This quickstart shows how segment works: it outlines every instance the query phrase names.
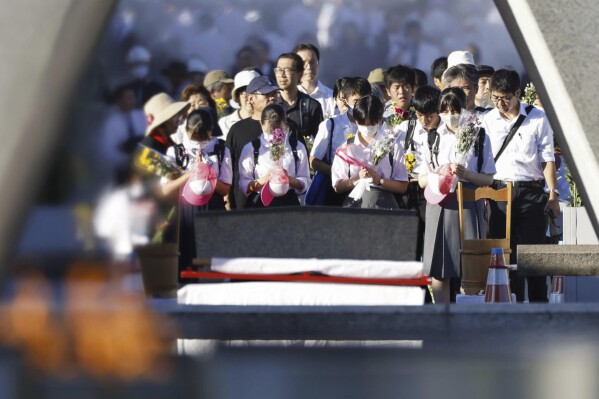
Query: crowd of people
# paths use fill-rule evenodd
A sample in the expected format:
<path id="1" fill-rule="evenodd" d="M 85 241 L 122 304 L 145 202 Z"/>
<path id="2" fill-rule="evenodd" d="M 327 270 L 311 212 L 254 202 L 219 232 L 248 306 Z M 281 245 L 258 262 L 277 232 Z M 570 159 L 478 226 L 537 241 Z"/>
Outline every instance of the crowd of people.
<path id="1" fill-rule="evenodd" d="M 519 73 L 511 69 L 497 69 L 487 65 L 476 65 L 472 53 L 463 49 L 435 59 L 426 72 L 405 63 L 372 70 L 368 76 L 340 76 L 331 89 L 319 79 L 321 56 L 318 46 L 302 42 L 277 57 L 266 75 L 258 65 L 247 66 L 231 77 L 222 69 L 209 70 L 202 77 L 187 75 L 173 83 L 177 90 L 168 94 L 142 72 L 147 61 L 143 47 L 134 46 L 127 56 L 142 77 L 118 89 L 116 99 L 126 117 L 119 121 L 128 133 L 112 139 L 112 148 L 104 148 L 114 154 L 114 162 L 127 166 L 126 156 L 133 157 L 136 141 L 162 155 L 180 168 L 181 174 L 174 178 L 162 177 L 153 194 L 161 203 L 181 205 L 180 241 L 181 265 L 188 265 L 195 254 L 193 219 L 197 212 L 285 206 L 316 205 L 395 210 L 412 208 L 420 217 L 419 251 L 426 274 L 433 278 L 434 302 L 450 302 L 459 291 L 461 268 L 457 193 L 445 183 L 461 181 L 464 187 L 491 186 L 498 189 L 512 182 L 515 195 L 512 207 L 512 260 L 516 258 L 516 244 L 545 243 L 547 213 L 556 218 L 559 213 L 553 134 L 540 104 L 527 104 L 521 101 L 522 88 Z M 505 209 L 497 205 L 486 206 L 480 201 L 469 204 L 464 211 L 465 238 L 501 237 L 505 228 Z M 547 283 L 541 278 L 528 278 L 528 300 L 547 301 Z M 519 301 L 525 300 L 523 279 L 513 276 L 513 289 Z M 472 124 L 468 137 L 464 121 L 468 116 Z M 433 79 L 429 85 L 427 71 Z"/>

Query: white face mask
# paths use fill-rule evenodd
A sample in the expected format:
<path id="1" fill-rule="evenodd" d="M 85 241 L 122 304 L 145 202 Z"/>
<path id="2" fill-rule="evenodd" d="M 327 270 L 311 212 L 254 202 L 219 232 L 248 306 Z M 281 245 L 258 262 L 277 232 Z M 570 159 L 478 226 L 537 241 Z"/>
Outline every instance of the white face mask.
<path id="1" fill-rule="evenodd" d="M 148 75 L 149 71 L 149 66 L 147 65 L 138 65 L 131 67 L 130 70 L 129 69 L 131 76 L 136 79 L 142 79 L 146 77 Z"/>
<path id="2" fill-rule="evenodd" d="M 453 130 L 457 129 L 459 126 L 459 119 L 460 115 L 458 114 L 454 114 L 442 113 L 441 115 L 440 113 L 441 120 Z"/>
<path id="3" fill-rule="evenodd" d="M 359 132 L 363 135 L 368 136 L 370 137 L 375 136 L 378 130 L 378 125 L 369 125 L 371 126 L 358 125 L 357 127 Z"/>

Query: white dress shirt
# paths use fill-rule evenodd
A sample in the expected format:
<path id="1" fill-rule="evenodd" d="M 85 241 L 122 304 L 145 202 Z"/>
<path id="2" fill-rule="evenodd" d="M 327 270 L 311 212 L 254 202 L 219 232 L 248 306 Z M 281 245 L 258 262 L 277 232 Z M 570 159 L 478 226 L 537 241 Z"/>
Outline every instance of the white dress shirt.
<path id="1" fill-rule="evenodd" d="M 412 146 L 409 146 L 405 154 L 415 154 L 416 165 L 411 173 L 413 178 L 418 178 L 419 168 L 422 163 L 422 152 L 421 147 L 427 143 L 427 133 L 418 120 L 416 122 L 413 135 L 413 143 L 414 151 L 412 151 Z M 409 120 L 405 120 L 396 128 L 397 132 L 396 146 L 397 146 L 403 149 L 407 135 L 409 124 Z"/>
<path id="2" fill-rule="evenodd" d="M 317 85 L 313 92 L 309 93 L 300 85 L 298 85 L 298 90 L 308 95 L 319 102 L 322 108 L 323 116 L 325 119 L 334 116 L 338 113 L 336 109 L 336 104 L 333 97 L 333 90 L 318 81 Z"/>
<path id="3" fill-rule="evenodd" d="M 457 135 L 449 130 L 442 121 L 437 129 L 440 138 L 439 145 L 439 153 L 435 160 L 435 166 L 440 165 L 456 163 L 456 151 Z M 493 159 L 491 144 L 488 134 L 485 134 L 484 146 L 482 156 L 484 157 L 480 173 L 492 175 L 496 173 L 495 165 Z M 422 153 L 421 157 L 422 161 L 419 168 L 420 175 L 426 175 L 434 170 L 431 160 L 432 156 L 431 151 L 428 145 L 428 133 L 426 139 L 420 149 Z M 478 157 L 474 153 L 475 142 L 470 149 L 471 155 L 465 168 L 478 173 Z M 467 182 L 468 180 L 460 178 L 460 181 Z"/>
<path id="4" fill-rule="evenodd" d="M 264 177 L 277 163 L 271 157 L 271 145 L 263 133 L 260 137 L 260 148 L 258 154 L 258 163 L 254 165 L 254 148 L 252 142 L 247 143 L 242 150 L 239 162 L 239 175 L 240 173 L 239 186 L 240 190 L 245 193 L 250 182 Z M 287 171 L 289 177 L 293 177 L 299 180 L 302 184 L 302 189 L 299 190 L 295 189 L 296 194 L 302 194 L 309 186 L 311 182 L 307 152 L 305 146 L 300 142 L 297 143 L 297 154 L 299 159 L 296 163 L 291 147 L 287 138 L 286 142 L 285 151 L 282 157 L 278 160 L 278 164 Z"/>
<path id="5" fill-rule="evenodd" d="M 388 155 L 382 159 L 378 165 L 374 166 L 370 165 L 381 178 L 399 181 L 408 181 L 408 175 L 406 169 L 403 148 L 396 145 L 393 158 L 393 165 L 391 165 Z M 368 146 L 364 146 L 359 139 L 357 134 L 355 138 L 352 144 L 345 143 L 340 148 L 344 151 L 346 151 L 349 156 L 365 165 L 369 165 L 375 141 L 385 135 L 381 127 L 373 140 Z M 333 188 L 339 180 L 351 178 L 359 175 L 361 167 L 356 165 L 351 165 L 339 157 L 335 157 L 331 168 L 332 182 Z"/>
<path id="6" fill-rule="evenodd" d="M 343 114 L 335 116 L 320 123 L 318 131 L 314 141 L 310 156 L 318 159 L 324 161 L 328 158 L 328 151 L 327 151 L 330 138 L 329 129 L 330 131 L 331 121 L 334 121 L 334 129 L 332 135 L 331 158 L 334 159 L 335 153 L 338 147 L 345 143 L 348 134 L 357 134 L 357 125 L 349 120 L 347 113 L 343 113 Z M 329 159 L 327 163 L 331 164 L 333 162 Z"/>
<path id="7" fill-rule="evenodd" d="M 534 107 L 526 117 L 498 160 L 496 165 L 497 171 L 494 178 L 498 180 L 515 181 L 531 181 L 545 179 L 541 163 L 554 161 L 554 147 L 552 130 L 544 112 Z M 499 110 L 495 108 L 484 115 L 484 126 L 491 140 L 493 155 L 497 154 L 509 132 L 518 119 L 507 120 L 500 115 Z M 526 115 L 525 109 L 528 104 L 520 103 L 520 115 Z"/>

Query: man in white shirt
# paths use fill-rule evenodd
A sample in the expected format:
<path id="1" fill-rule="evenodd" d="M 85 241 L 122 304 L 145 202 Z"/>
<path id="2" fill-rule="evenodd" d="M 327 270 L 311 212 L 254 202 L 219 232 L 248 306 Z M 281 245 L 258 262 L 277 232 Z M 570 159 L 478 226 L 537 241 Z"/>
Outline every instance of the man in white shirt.
<path id="1" fill-rule="evenodd" d="M 517 244 L 543 244 L 545 240 L 545 214 L 556 217 L 560 214 L 554 157 L 553 133 L 544 112 L 520 102 L 520 79 L 518 73 L 512 70 L 502 69 L 495 72 L 491 80 L 491 99 L 497 107 L 485 114 L 484 123 L 486 130 L 490 137 L 497 170 L 494 183 L 495 188 L 505 187 L 505 182 L 512 182 L 514 189 L 511 214 L 511 263 L 515 263 L 517 256 Z M 490 238 L 505 238 L 505 204 L 491 202 L 490 227 Z M 529 302 L 547 302 L 547 286 L 545 277 L 527 277 Z M 518 277 L 514 274 L 511 278 L 512 292 L 516 293 L 518 301 L 524 301 L 524 278 Z M 549 190 L 549 198 L 544 190 L 545 181 Z"/>
<path id="2" fill-rule="evenodd" d="M 303 43 L 296 45 L 292 52 L 298 54 L 304 62 L 304 70 L 298 90 L 308 95 L 319 102 L 321 105 L 324 117 L 326 119 L 338 114 L 333 96 L 333 90 L 323 84 L 318 80 L 320 56 L 320 53 L 317 47 L 311 44 Z"/>

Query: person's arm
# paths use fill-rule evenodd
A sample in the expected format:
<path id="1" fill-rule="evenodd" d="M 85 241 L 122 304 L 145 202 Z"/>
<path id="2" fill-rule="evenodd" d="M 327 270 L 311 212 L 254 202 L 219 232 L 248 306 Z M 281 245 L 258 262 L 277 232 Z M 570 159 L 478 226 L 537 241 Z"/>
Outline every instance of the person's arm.
<path id="1" fill-rule="evenodd" d="M 164 200 L 167 202 L 178 202 L 178 194 L 180 190 L 185 184 L 189 179 L 190 175 L 189 171 L 176 179 L 172 180 L 160 185 L 158 193 L 162 200 Z"/>
<path id="2" fill-rule="evenodd" d="M 297 191 L 301 191 L 300 192 L 303 190 L 303 186 L 302 182 L 298 179 L 288 175 L 289 174 L 287 174 L 289 181 L 289 186 Z M 286 169 L 285 172 L 287 173 Z"/>
<path id="3" fill-rule="evenodd" d="M 298 142 L 297 147 L 297 152 L 299 159 L 295 164 L 296 169 L 294 177 L 289 176 L 290 186 L 295 189 L 297 194 L 301 194 L 307 190 L 311 183 L 308 156 L 306 148 L 304 145 Z"/>
<path id="4" fill-rule="evenodd" d="M 216 193 L 226 198 L 224 200 L 228 202 L 227 197 L 229 193 L 232 182 L 232 169 L 231 154 L 229 149 L 225 147 L 224 151 L 223 158 L 219 166 L 219 172 L 217 184 L 215 188 Z"/>
<path id="5" fill-rule="evenodd" d="M 251 194 L 250 193 L 259 191 L 265 186 L 269 179 L 270 175 L 268 174 L 259 179 L 253 180 L 252 180 L 248 183 L 245 191 L 247 195 Z"/>
<path id="6" fill-rule="evenodd" d="M 428 184 L 428 174 L 419 174 L 418 177 L 418 181 L 420 188 L 425 189 Z"/>
<path id="7" fill-rule="evenodd" d="M 541 160 L 541 166 L 543 170 L 543 173 L 549 193 L 549 197 L 544 212 L 551 211 L 554 217 L 558 217 L 560 213 L 560 209 L 559 205 L 558 196 L 553 190 L 557 189 L 557 176 L 554 151 L 555 151 L 553 135 L 549 122 L 545 114 L 543 112 L 540 128 L 538 154 Z M 535 109 L 530 112 L 541 112 Z"/>
<path id="8" fill-rule="evenodd" d="M 360 179 L 359 175 L 351 178 L 343 179 L 339 179 L 335 185 L 334 188 L 335 192 L 340 193 L 349 192 L 354 189 L 355 185 L 355 182 Z"/>
<path id="9" fill-rule="evenodd" d="M 336 156 L 333 161 L 331 168 L 331 173 L 332 185 L 334 189 L 337 193 L 342 193 L 351 191 L 355 186 L 355 182 L 360 179 L 360 176 L 358 175 L 352 177 L 350 174 L 350 168 L 349 164 L 342 160 L 340 157 Z"/>
<path id="10" fill-rule="evenodd" d="M 462 165 L 451 164 L 452 172 L 460 178 L 464 179 L 479 186 L 490 186 L 493 182 L 493 174 L 479 173 L 468 169 Z"/>
<path id="11" fill-rule="evenodd" d="M 224 197 L 228 195 L 231 185 L 232 184 L 223 183 L 222 181 L 218 180 L 215 188 L 215 192 L 220 195 Z"/>
<path id="12" fill-rule="evenodd" d="M 327 151 L 329 147 L 329 142 L 333 139 L 329 136 L 333 133 L 329 131 L 332 121 L 326 120 L 320 123 L 318 131 L 314 141 L 310 156 L 310 165 L 314 170 L 330 176 L 331 174 L 331 166 L 324 161 L 323 160 L 328 156 Z"/>
<path id="13" fill-rule="evenodd" d="M 392 178 L 383 178 L 378 174 L 374 168 L 366 168 L 367 172 L 366 177 L 370 177 L 373 179 L 373 183 L 379 187 L 391 192 L 398 193 L 403 193 L 407 190 L 408 182 L 406 181 L 393 180 Z"/>
<path id="14" fill-rule="evenodd" d="M 546 213 L 549 209 L 553 213 L 553 217 L 558 217 L 560 213 L 559 203 L 557 194 L 551 190 L 557 189 L 557 180 L 556 173 L 555 162 L 546 162 L 542 163 L 543 171 L 547 186 L 549 190 L 549 197 L 545 209 Z"/>
<path id="15" fill-rule="evenodd" d="M 331 166 L 329 165 L 325 162 L 317 158 L 311 157 L 310 158 L 310 164 L 312 168 L 314 170 L 327 175 L 331 175 Z"/>

